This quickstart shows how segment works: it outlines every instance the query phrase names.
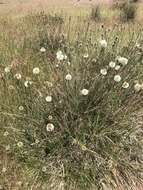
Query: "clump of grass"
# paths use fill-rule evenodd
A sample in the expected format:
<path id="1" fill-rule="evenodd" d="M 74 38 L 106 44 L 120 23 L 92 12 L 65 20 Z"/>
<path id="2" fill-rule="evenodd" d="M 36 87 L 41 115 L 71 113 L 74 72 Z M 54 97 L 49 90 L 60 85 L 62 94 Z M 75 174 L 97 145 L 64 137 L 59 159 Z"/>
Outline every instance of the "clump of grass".
<path id="1" fill-rule="evenodd" d="M 74 35 L 74 39 L 66 38 L 64 42 L 61 41 L 61 46 L 51 50 L 46 46 L 37 45 L 38 51 L 33 51 L 33 45 L 31 39 L 31 46 L 26 46 L 27 37 L 35 35 L 35 31 L 31 30 L 26 27 L 22 42 L 14 39 L 6 40 L 5 35 L 0 35 L 1 40 L 5 45 L 7 51 L 3 48 L 0 54 L 1 59 L 0 72 L 1 81 L 0 82 L 0 118 L 2 129 L 0 133 L 2 147 L 6 152 L 14 154 L 19 161 L 25 164 L 30 168 L 35 170 L 41 180 L 47 181 L 49 188 L 54 189 L 58 188 L 72 190 L 107 189 L 119 189 L 122 185 L 125 189 L 134 188 L 136 182 L 141 180 L 141 157 L 142 141 L 141 126 L 136 125 L 131 116 L 142 107 L 143 88 L 142 51 L 142 31 L 139 27 L 131 34 L 128 29 L 119 26 L 107 31 L 105 27 L 95 28 L 90 28 L 89 22 L 85 27 L 85 21 L 81 33 L 76 29 Z M 59 36 L 66 32 L 67 36 L 71 32 L 63 30 L 59 30 Z M 15 54 L 22 59 L 14 59 Z M 50 30 L 52 26 L 47 26 L 47 30 Z M 7 46 L 8 41 L 11 45 Z M 17 50 L 17 45 L 20 50 Z"/>
<path id="2" fill-rule="evenodd" d="M 122 5 L 120 9 L 121 9 L 121 20 L 125 22 L 130 21 L 134 21 L 136 17 L 137 12 L 137 8 L 135 4 L 127 1 L 125 1 Z"/>
<path id="3" fill-rule="evenodd" d="M 23 19 L 28 21 L 27 22 L 31 23 L 29 24 L 33 23 L 39 25 L 49 25 L 53 26 L 58 24 L 62 24 L 64 23 L 64 19 L 61 15 L 57 14 L 52 14 L 48 13 L 50 14 L 43 12 L 45 11 L 40 11 L 42 12 L 39 12 L 35 14 L 36 13 L 29 14 Z"/>
<path id="4" fill-rule="evenodd" d="M 99 5 L 92 7 L 91 14 L 91 19 L 94 21 L 100 21 L 102 17 L 101 14 L 101 9 L 100 5 Z"/>

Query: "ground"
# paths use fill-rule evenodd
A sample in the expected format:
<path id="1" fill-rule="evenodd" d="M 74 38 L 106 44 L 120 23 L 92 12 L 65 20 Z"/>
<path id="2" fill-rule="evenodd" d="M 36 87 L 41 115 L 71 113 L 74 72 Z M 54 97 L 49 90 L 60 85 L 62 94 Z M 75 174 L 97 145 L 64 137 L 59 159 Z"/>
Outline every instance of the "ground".
<path id="1" fill-rule="evenodd" d="M 103 4 L 107 4 L 111 3 L 112 0 L 79 0 L 81 1 L 77 0 L 42 0 L 43 1 L 39 0 L 0 0 L 0 14 L 6 13 L 4 14 L 11 13 L 23 13 L 29 11 L 37 10 L 42 9 L 54 8 L 55 9 L 59 8 L 62 9 L 66 8 L 83 7 L 90 6 L 93 4 L 98 3 Z"/>

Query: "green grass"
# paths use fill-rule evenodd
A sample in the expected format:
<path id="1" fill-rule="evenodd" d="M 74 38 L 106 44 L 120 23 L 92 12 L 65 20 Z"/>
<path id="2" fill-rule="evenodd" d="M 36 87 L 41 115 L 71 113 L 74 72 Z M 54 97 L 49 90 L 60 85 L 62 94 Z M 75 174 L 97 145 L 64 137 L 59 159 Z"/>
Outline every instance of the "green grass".
<path id="1" fill-rule="evenodd" d="M 99 23 L 95 24 L 87 16 L 69 17 L 65 15 L 51 15 L 43 13 L 31 14 L 14 20 L 1 18 L 0 37 L 0 72 L 1 76 L 0 87 L 0 121 L 1 125 L 0 138 L 1 149 L 9 155 L 13 155 L 22 168 L 26 168 L 25 173 L 30 176 L 32 183 L 48 184 L 46 188 L 57 189 L 77 190 L 120 189 L 122 185 L 123 189 L 128 189 L 132 186 L 136 190 L 136 184 L 141 182 L 142 162 L 141 158 L 142 146 L 142 127 L 132 119 L 133 115 L 137 113 L 142 108 L 143 92 L 143 49 L 143 33 L 142 26 L 136 23 L 136 27 L 131 23 L 124 25 L 123 24 L 113 25 L 109 28 Z M 67 59 L 59 61 L 55 55 L 60 49 L 64 55 L 67 55 Z M 118 55 L 128 59 L 128 64 L 124 65 L 117 60 Z M 108 66 L 111 60 L 121 67 L 118 71 Z M 47 131 L 47 126 L 50 122 L 55 126 L 53 131 Z M 107 47 L 101 47 L 100 42 L 102 38 L 107 41 Z M 117 74 L 121 76 L 121 81 L 115 82 L 114 78 Z M 36 75 L 33 73 L 33 69 L 39 67 L 40 73 Z M 67 81 L 65 78 L 68 73 L 72 76 L 72 80 Z M 107 75 L 101 75 L 101 69 L 107 69 Z M 46 96 L 52 96 L 52 102 L 46 102 Z M 85 96 L 81 93 L 84 88 L 89 92 Z M 125 89 L 122 85 L 126 82 L 129 83 L 129 87 Z M 40 52 L 40 47 L 45 47 L 47 52 Z M 140 84 L 140 91 L 135 90 L 136 84 Z M 16 74 L 20 74 L 22 78 L 16 80 Z M 11 147 L 6 151 L 7 146 Z"/>

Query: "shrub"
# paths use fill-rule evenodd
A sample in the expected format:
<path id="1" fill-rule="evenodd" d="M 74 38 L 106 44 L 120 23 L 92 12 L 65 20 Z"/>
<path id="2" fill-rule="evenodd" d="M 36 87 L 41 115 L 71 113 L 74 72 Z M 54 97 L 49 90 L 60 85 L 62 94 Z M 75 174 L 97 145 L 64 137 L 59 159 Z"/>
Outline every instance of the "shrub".
<path id="1" fill-rule="evenodd" d="M 140 1 L 141 0 L 132 0 L 133 3 L 136 3 Z"/>
<path id="2" fill-rule="evenodd" d="M 95 21 L 100 21 L 101 19 L 101 7 L 98 5 L 94 7 L 92 7 L 91 14 L 91 19 Z"/>
<path id="3" fill-rule="evenodd" d="M 22 64 L 9 64 L 10 60 L 5 59 L 8 53 L 11 55 L 12 49 L 2 50 L 0 55 L 1 59 L 0 72 L 1 70 L 0 93 L 0 102 L 1 144 L 6 151 L 15 155 L 18 160 L 29 166 L 43 180 L 47 181 L 48 185 L 47 188 L 56 189 L 58 188 L 71 190 L 108 189 L 117 189 L 122 185 L 125 189 L 134 188 L 134 184 L 140 179 L 141 167 L 142 138 L 141 127 L 137 125 L 132 118 L 132 114 L 136 112 L 142 107 L 143 87 L 142 50 L 135 46 L 137 37 L 139 45 L 142 46 L 142 33 L 138 36 L 129 35 L 128 29 L 116 28 L 108 33 L 106 37 L 106 32 L 102 30 L 102 40 L 98 40 L 101 35 L 101 30 L 96 29 L 88 34 L 83 29 L 81 34 L 75 35 L 73 41 L 66 41 L 60 48 L 52 51 L 53 60 L 47 59 L 47 54 L 50 49 L 40 52 L 41 47 L 39 44 L 39 52 L 30 51 L 30 46 L 24 54 Z M 30 35 L 26 31 L 25 36 Z M 85 33 L 87 37 L 85 40 Z"/>
<path id="4" fill-rule="evenodd" d="M 121 20 L 126 22 L 127 21 L 133 21 L 135 19 L 137 11 L 137 8 L 135 4 L 134 3 L 130 3 L 126 2 L 122 4 L 121 9 Z"/>

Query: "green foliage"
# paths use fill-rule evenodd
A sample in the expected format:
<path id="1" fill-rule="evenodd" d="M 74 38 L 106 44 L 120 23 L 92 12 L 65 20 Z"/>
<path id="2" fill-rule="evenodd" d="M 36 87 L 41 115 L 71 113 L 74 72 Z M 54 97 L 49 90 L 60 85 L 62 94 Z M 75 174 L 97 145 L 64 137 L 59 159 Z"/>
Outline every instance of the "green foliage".
<path id="1" fill-rule="evenodd" d="M 10 36 L 6 31 L 0 34 L 1 41 L 3 44 L 0 54 L 1 63 L 0 66 L 1 79 L 0 84 L 0 117 L 1 129 L 0 134 L 2 147 L 9 153 L 14 154 L 17 159 L 25 164 L 30 168 L 36 170 L 41 179 L 46 181 L 53 186 L 51 188 L 57 185 L 57 181 L 66 189 L 74 190 L 105 189 L 109 188 L 115 189 L 120 188 L 121 183 L 127 190 L 140 179 L 141 167 L 142 140 L 141 127 L 136 125 L 132 118 L 132 114 L 138 111 L 143 105 L 143 72 L 142 65 L 143 59 L 142 40 L 142 28 L 126 28 L 121 26 L 115 27 L 107 33 L 107 29 L 102 26 L 96 28 L 89 24 L 84 22 L 81 31 L 76 28 L 72 33 L 75 37 L 71 39 L 69 25 L 68 30 L 64 30 L 64 25 L 56 34 L 56 38 L 65 40 L 55 41 L 47 42 L 49 32 L 54 25 L 45 24 L 40 25 L 40 31 L 44 35 L 39 35 L 39 28 L 32 18 L 31 29 L 29 19 L 24 21 L 21 29 L 21 24 L 12 30 Z M 21 34 L 15 39 L 13 36 L 17 31 Z M 118 71 L 116 67 L 111 68 L 111 60 L 119 69 Z M 40 51 L 43 46 L 46 51 L 42 52 Z M 137 85 L 141 88 L 137 91 Z M 121 80 L 117 81 L 120 75 Z M 20 74 L 20 79 L 17 74 Z M 9 149 L 6 148 L 10 145 Z"/>

